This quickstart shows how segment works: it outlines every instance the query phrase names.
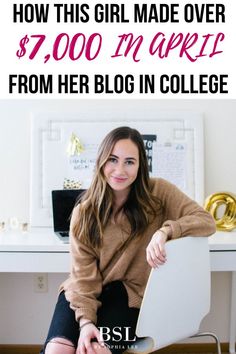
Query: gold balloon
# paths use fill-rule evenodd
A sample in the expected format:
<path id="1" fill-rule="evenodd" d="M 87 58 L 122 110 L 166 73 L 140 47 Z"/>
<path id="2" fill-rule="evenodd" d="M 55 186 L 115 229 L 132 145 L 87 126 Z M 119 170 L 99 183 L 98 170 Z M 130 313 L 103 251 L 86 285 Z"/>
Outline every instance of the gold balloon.
<path id="1" fill-rule="evenodd" d="M 205 210 L 209 211 L 213 217 L 215 221 L 217 230 L 226 231 L 232 231 L 235 227 L 236 229 L 236 196 L 232 193 L 224 192 L 220 192 L 210 195 L 205 201 L 204 206 Z M 219 212 L 220 212 L 219 208 L 224 208 L 224 213 L 223 215 L 219 217 Z"/>

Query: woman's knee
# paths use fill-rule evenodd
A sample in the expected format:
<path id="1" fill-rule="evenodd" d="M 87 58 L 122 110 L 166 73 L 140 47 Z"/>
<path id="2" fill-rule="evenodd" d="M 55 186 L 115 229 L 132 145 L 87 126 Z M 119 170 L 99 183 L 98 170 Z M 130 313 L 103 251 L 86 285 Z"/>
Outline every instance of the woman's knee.
<path id="1" fill-rule="evenodd" d="M 75 348 L 73 343 L 69 340 L 65 338 L 61 338 L 59 337 L 57 338 L 53 338 L 47 343 L 45 351 L 45 354 L 75 354 Z"/>

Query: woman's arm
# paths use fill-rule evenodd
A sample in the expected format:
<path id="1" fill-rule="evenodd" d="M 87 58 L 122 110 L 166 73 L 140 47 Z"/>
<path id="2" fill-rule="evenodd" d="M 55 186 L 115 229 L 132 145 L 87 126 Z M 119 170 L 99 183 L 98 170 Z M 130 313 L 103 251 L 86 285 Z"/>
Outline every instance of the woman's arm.
<path id="1" fill-rule="evenodd" d="M 192 200 L 172 184 L 162 179 L 157 179 L 155 182 L 153 191 L 162 202 L 164 210 L 163 223 L 161 228 L 155 232 L 146 250 L 146 258 L 150 266 L 155 268 L 165 263 L 166 259 L 165 247 L 165 243 L 167 240 L 185 236 L 207 236 L 214 233 L 216 229 L 214 220 L 210 214 L 194 201 Z"/>
<path id="2" fill-rule="evenodd" d="M 166 227 L 170 227 L 169 239 L 172 239 L 185 236 L 208 236 L 212 234 L 216 231 L 215 223 L 211 215 L 206 211 L 197 203 L 186 195 L 181 191 L 174 185 L 164 180 L 161 180 L 161 188 L 159 190 L 164 208 L 164 218 L 161 230 Z"/>

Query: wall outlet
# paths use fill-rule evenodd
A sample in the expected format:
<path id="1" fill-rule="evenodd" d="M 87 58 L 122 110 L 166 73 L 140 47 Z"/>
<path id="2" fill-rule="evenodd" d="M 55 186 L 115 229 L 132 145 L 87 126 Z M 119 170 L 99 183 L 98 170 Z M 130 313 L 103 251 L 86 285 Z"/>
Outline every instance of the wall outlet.
<path id="1" fill-rule="evenodd" d="M 48 291 L 48 277 L 47 273 L 36 273 L 38 274 L 34 274 L 34 292 L 40 293 L 44 293 Z"/>

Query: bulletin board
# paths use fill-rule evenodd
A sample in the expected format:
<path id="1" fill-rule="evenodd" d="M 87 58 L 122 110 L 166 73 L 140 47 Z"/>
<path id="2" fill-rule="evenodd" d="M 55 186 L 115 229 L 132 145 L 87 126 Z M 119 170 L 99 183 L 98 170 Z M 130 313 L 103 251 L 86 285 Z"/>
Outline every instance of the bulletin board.
<path id="1" fill-rule="evenodd" d="M 142 134 L 148 159 L 150 176 L 165 178 L 176 185 L 189 196 L 202 204 L 204 196 L 203 186 L 204 175 L 203 122 L 201 114 L 191 113 L 191 117 L 186 113 L 171 114 L 163 112 L 158 112 L 155 119 L 145 121 L 132 119 L 126 120 L 101 120 L 58 117 L 36 116 L 32 115 L 31 120 L 31 187 L 30 218 L 31 226 L 46 227 L 52 226 L 51 191 L 55 189 L 74 188 L 81 186 L 84 190 L 90 185 L 95 164 L 98 147 L 105 135 L 113 128 L 126 125 L 137 129 Z"/>

